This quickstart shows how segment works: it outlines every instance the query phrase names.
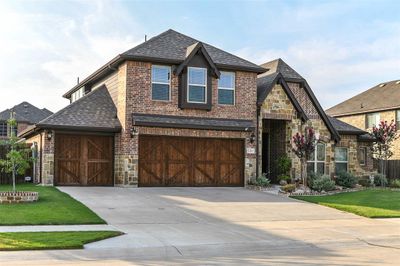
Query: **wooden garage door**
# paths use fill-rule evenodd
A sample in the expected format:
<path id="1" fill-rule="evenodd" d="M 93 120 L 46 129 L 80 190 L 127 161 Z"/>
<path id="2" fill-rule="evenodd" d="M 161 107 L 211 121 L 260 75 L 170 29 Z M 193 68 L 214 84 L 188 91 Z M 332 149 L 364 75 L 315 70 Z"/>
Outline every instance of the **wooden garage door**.
<path id="1" fill-rule="evenodd" d="M 192 138 L 177 137 L 156 136 L 140 136 L 139 143 L 139 186 L 243 186 L 244 174 L 244 144 L 243 140 L 231 139 Z"/>
<path id="2" fill-rule="evenodd" d="M 69 185 L 92 186 L 100 186 L 113 185 L 113 137 L 109 136 L 78 135 L 60 134 L 56 134 L 55 146 L 55 181 L 57 185 Z"/>

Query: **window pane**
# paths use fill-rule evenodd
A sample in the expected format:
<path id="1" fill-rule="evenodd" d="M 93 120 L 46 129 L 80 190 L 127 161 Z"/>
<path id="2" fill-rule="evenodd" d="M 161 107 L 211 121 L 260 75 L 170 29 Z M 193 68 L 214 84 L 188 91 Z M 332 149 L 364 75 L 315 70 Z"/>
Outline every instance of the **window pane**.
<path id="1" fill-rule="evenodd" d="M 337 174 L 343 172 L 347 172 L 347 163 L 336 163 L 335 166 L 335 173 Z"/>
<path id="2" fill-rule="evenodd" d="M 314 173 L 314 163 L 313 162 L 309 162 L 308 164 L 307 162 L 307 173 L 309 174 Z"/>
<path id="3" fill-rule="evenodd" d="M 189 84 L 204 85 L 205 87 L 206 83 L 206 69 L 200 68 L 189 68 Z"/>
<path id="4" fill-rule="evenodd" d="M 169 68 L 167 67 L 153 66 L 152 69 L 152 82 L 169 83 Z"/>
<path id="5" fill-rule="evenodd" d="M 344 161 L 346 162 L 348 157 L 347 152 L 347 148 L 336 147 L 335 150 L 335 161 L 339 161 L 343 162 Z"/>
<path id="6" fill-rule="evenodd" d="M 232 88 L 232 90 L 235 86 L 235 75 L 234 73 L 226 72 L 221 72 L 220 79 L 219 77 L 218 83 L 218 87 L 227 88 Z"/>
<path id="7" fill-rule="evenodd" d="M 165 84 L 159 84 L 153 83 L 152 86 L 152 99 L 155 100 L 169 100 L 169 85 Z"/>
<path id="8" fill-rule="evenodd" d="M 364 148 L 360 148 L 358 152 L 358 156 L 359 162 L 361 165 L 365 165 L 366 161 L 366 148 L 362 147 Z"/>
<path id="9" fill-rule="evenodd" d="M 380 114 L 378 113 L 373 113 L 371 114 L 367 114 L 367 128 L 372 128 L 373 126 L 377 126 L 380 122 Z"/>
<path id="10" fill-rule="evenodd" d="M 317 163 L 317 174 L 322 175 L 325 173 L 325 163 Z"/>
<path id="11" fill-rule="evenodd" d="M 323 144 L 317 144 L 317 160 L 320 161 L 325 161 L 325 145 Z"/>
<path id="12" fill-rule="evenodd" d="M 218 103 L 221 104 L 228 104 L 233 105 L 234 103 L 234 90 L 219 89 L 218 92 Z"/>
<path id="13" fill-rule="evenodd" d="M 190 87 L 189 85 L 189 101 L 192 102 L 205 102 L 205 87 L 203 86 L 195 86 L 191 85 Z"/>

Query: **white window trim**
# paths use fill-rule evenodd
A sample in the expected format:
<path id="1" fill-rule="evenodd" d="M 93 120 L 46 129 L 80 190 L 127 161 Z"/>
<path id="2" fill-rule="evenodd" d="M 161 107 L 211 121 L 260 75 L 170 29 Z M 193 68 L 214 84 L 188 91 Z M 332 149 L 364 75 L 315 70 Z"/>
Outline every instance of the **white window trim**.
<path id="1" fill-rule="evenodd" d="M 222 105 L 233 106 L 236 104 L 236 74 L 235 72 L 221 71 L 221 75 L 223 73 L 233 74 L 234 81 L 233 85 L 235 86 L 232 88 L 220 87 L 219 84 L 219 80 L 218 83 L 218 93 L 217 97 L 218 105 Z M 219 90 L 233 90 L 233 104 L 227 104 L 219 103 Z"/>
<path id="2" fill-rule="evenodd" d="M 334 149 L 345 149 L 346 151 L 347 156 L 345 157 L 347 157 L 347 161 L 342 161 L 336 160 L 336 157 L 335 160 L 335 167 L 336 169 L 336 164 L 339 163 L 346 163 L 346 171 L 348 171 L 348 164 L 349 166 L 348 162 L 349 156 L 348 148 L 346 147 L 337 147 Z"/>
<path id="3" fill-rule="evenodd" d="M 152 65 L 151 74 L 151 97 L 152 101 L 169 102 L 171 101 L 171 68 L 170 66 L 158 65 Z M 168 85 L 168 100 L 165 100 L 153 99 L 152 91 L 152 84 L 157 84 Z M 153 67 L 164 68 L 168 69 L 169 73 L 169 79 L 168 83 L 162 82 L 157 82 L 152 80 L 153 76 Z"/>
<path id="4" fill-rule="evenodd" d="M 367 122 L 367 126 L 368 126 L 368 116 L 371 115 L 375 115 L 375 125 L 374 123 L 371 127 L 367 127 L 367 130 L 368 129 L 372 128 L 374 126 L 378 127 L 377 126 L 379 125 L 380 121 L 380 113 L 376 112 L 377 113 L 370 113 L 366 115 Z"/>
<path id="5" fill-rule="evenodd" d="M 324 163 L 324 167 L 323 174 L 325 174 L 326 158 L 326 144 L 322 143 L 318 143 L 315 147 L 314 156 L 313 160 L 310 160 L 306 162 L 309 163 L 313 163 L 314 169 L 314 173 L 317 173 L 318 165 L 318 163 Z M 322 161 L 318 161 L 317 146 L 318 145 L 323 145 L 324 147 L 324 160 Z"/>
<path id="6" fill-rule="evenodd" d="M 207 103 L 207 84 L 208 80 L 207 79 L 208 77 L 207 72 L 207 68 L 195 67 L 188 67 L 187 82 L 187 102 L 190 103 L 204 104 Z M 190 87 L 191 85 L 194 86 L 200 86 L 204 87 L 205 91 L 205 95 L 204 102 L 194 101 L 190 101 L 189 94 Z M 190 69 L 198 69 L 205 70 L 205 84 L 198 84 L 188 82 L 190 81 L 189 75 Z"/>
<path id="7" fill-rule="evenodd" d="M 361 165 L 359 166 L 363 166 L 367 165 L 367 147 L 362 146 L 358 148 L 358 156 L 357 156 L 359 164 Z M 364 150 L 365 153 L 364 156 L 365 154 L 364 159 L 364 163 L 361 163 L 359 157 L 359 150 L 362 150 L 360 149 Z"/>

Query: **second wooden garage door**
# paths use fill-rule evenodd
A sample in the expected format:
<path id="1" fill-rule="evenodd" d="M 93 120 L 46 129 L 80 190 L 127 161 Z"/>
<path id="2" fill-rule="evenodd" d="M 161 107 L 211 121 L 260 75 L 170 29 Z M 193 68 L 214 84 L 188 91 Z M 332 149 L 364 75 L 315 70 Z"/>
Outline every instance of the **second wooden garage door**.
<path id="1" fill-rule="evenodd" d="M 244 141 L 236 139 L 187 138 L 181 137 L 153 136 L 140 136 L 139 143 L 139 186 L 243 186 L 244 174 Z"/>
<path id="2" fill-rule="evenodd" d="M 55 181 L 57 185 L 99 186 L 106 186 L 113 185 L 113 136 L 80 135 L 60 134 L 56 134 L 55 145 Z"/>

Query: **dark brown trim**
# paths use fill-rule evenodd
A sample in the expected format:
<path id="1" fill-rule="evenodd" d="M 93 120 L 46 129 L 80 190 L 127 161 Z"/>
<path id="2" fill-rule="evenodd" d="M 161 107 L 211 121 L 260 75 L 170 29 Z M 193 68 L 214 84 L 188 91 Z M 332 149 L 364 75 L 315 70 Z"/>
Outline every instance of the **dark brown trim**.
<path id="1" fill-rule="evenodd" d="M 136 121 L 135 116 L 149 117 L 153 117 L 169 119 L 181 119 L 200 120 L 205 121 L 209 120 L 213 120 L 229 122 L 241 122 L 254 123 L 250 120 L 230 119 L 214 118 L 194 117 L 182 116 L 158 115 L 150 114 L 149 115 L 137 113 L 134 113 L 132 116 L 133 125 L 136 126 L 162 127 L 165 128 L 177 128 L 194 129 L 211 130 L 234 131 L 243 131 L 247 132 L 251 131 L 255 129 L 254 125 L 249 127 L 239 126 L 210 125 L 188 124 L 190 123 L 182 124 L 174 123 L 170 121 L 161 122 L 147 121 Z"/>
<path id="2" fill-rule="evenodd" d="M 115 128 L 96 127 L 82 126 L 61 125 L 53 125 L 39 124 L 38 123 L 37 128 L 44 129 L 53 129 L 58 130 L 56 129 L 67 130 L 75 131 L 102 132 L 106 132 L 115 133 L 120 132 L 122 128 L 121 127 Z"/>

